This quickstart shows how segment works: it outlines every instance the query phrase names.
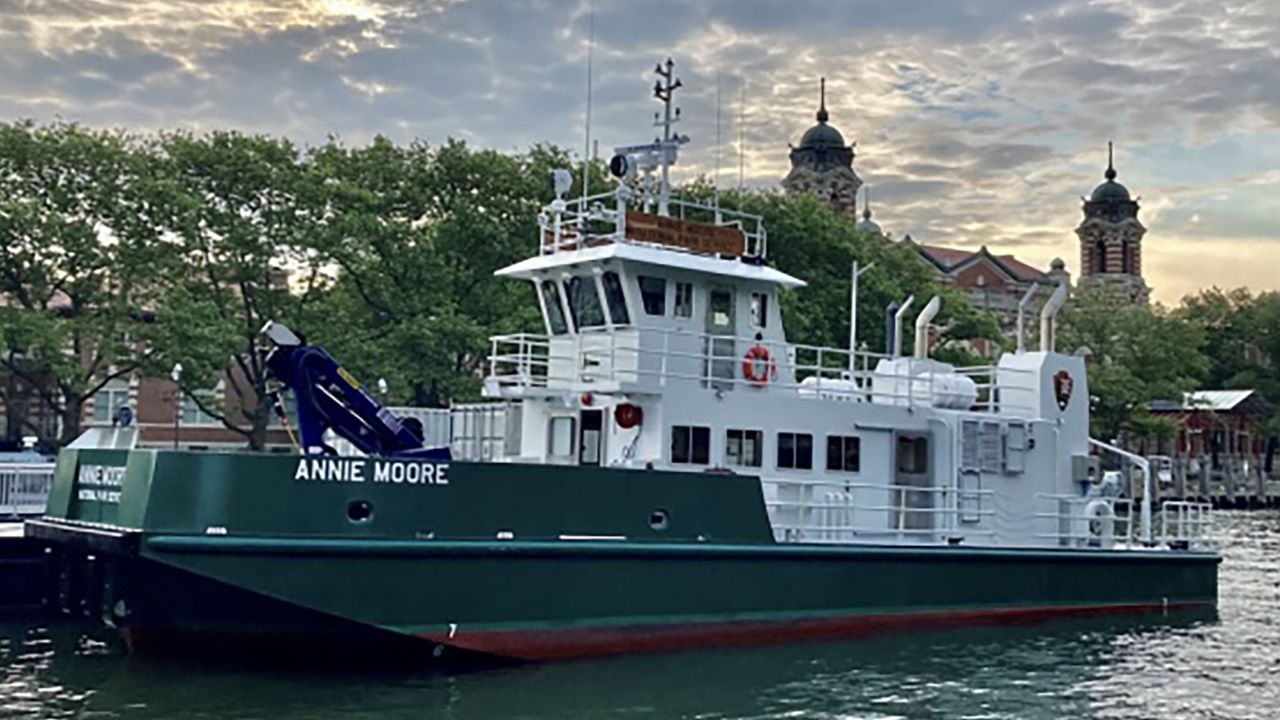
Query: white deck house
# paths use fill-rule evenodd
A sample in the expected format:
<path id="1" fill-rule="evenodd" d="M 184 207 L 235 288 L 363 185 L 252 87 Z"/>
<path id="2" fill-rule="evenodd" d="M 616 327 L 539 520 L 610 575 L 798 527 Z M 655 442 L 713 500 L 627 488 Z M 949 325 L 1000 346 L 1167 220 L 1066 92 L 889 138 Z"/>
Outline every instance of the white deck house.
<path id="1" fill-rule="evenodd" d="M 694 483 L 702 473 L 731 472 L 759 476 L 776 540 L 789 542 L 902 543 L 1108 548 L 1138 540 L 1183 545 L 1200 537 L 1205 518 L 1202 506 L 1171 502 L 1139 526 L 1115 482 L 1102 482 L 1088 435 L 1088 393 L 1083 359 L 1051 351 L 1053 317 L 1066 292 L 1057 293 L 1042 313 L 1044 348 L 1006 355 L 993 367 L 959 368 L 929 359 L 925 342 L 918 343 L 913 357 L 894 357 L 790 343 L 779 312 L 778 291 L 806 284 L 767 265 L 767 236 L 759 217 L 672 199 L 665 182 L 636 176 L 635 168 L 665 171 L 683 137 L 621 150 L 613 165 L 623 179 L 617 192 L 551 203 L 540 216 L 541 240 L 538 254 L 496 273 L 533 284 L 547 332 L 493 337 L 486 394 L 519 403 L 520 451 L 508 461 L 688 471 Z M 916 338 L 922 338 L 938 304 L 933 302 L 918 316 Z"/>

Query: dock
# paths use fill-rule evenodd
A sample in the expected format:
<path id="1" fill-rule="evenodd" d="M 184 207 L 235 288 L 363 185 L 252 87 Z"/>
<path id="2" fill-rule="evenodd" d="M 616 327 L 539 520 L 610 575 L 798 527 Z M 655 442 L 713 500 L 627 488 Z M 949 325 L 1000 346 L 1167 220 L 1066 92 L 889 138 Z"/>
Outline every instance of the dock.
<path id="1" fill-rule="evenodd" d="M 37 608 L 41 607 L 47 582 L 47 565 L 43 546 L 36 541 L 24 537 L 22 522 L 1 522 L 0 527 L 0 612 Z"/>

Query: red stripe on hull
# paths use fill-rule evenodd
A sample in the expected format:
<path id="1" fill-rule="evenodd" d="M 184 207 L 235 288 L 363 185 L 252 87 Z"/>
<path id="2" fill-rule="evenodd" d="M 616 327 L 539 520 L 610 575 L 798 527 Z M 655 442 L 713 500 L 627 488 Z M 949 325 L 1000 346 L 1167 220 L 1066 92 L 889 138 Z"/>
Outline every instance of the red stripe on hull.
<path id="1" fill-rule="evenodd" d="M 846 616 L 772 621 L 734 621 L 627 626 L 469 632 L 457 631 L 452 635 L 431 633 L 418 636 L 439 644 L 500 657 L 529 661 L 579 658 L 634 653 L 667 651 L 714 646 L 737 646 L 815 640 L 855 638 L 884 632 L 975 625 L 1034 623 L 1057 618 L 1134 614 L 1214 606 L 1210 601 L 1185 601 L 1167 603 L 1100 606 L 1071 606 L 945 611 Z"/>

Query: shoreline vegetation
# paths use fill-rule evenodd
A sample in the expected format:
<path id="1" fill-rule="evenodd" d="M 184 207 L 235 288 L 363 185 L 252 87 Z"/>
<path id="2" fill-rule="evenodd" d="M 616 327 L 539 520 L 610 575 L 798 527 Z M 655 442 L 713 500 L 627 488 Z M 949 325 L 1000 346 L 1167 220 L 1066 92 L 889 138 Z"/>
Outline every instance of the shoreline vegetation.
<path id="1" fill-rule="evenodd" d="M 36 435 L 44 448 L 65 444 L 80 434 L 86 401 L 111 383 L 135 375 L 167 377 L 175 363 L 182 364 L 181 390 L 203 414 L 238 434 L 249 448 L 262 449 L 272 412 L 265 394 L 267 375 L 256 352 L 258 331 L 268 319 L 284 322 L 330 350 L 359 378 L 386 378 L 390 405 L 437 405 L 478 399 L 491 334 L 543 331 L 533 296 L 525 284 L 493 277 L 493 271 L 536 252 L 538 210 L 552 198 L 551 169 L 573 168 L 571 196 L 581 193 L 582 164 L 566 150 L 543 144 L 513 154 L 473 148 L 461 142 L 397 144 L 380 137 L 361 147 L 331 141 L 303 148 L 283 138 L 222 131 L 199 135 L 181 132 L 122 133 L 69 124 L 0 123 L 0 389 L 6 409 L 6 438 Z M 1174 426 L 1147 414 L 1147 403 L 1199 388 L 1253 388 L 1280 408 L 1280 293 L 1211 288 L 1172 307 L 1132 305 L 1101 295 L 1075 295 L 1061 317 L 1060 351 L 1088 350 L 1095 436 L 1109 438 L 1165 436 Z M 771 190 L 720 191 L 722 205 L 763 215 L 770 236 L 771 264 L 810 283 L 780 298 L 791 340 L 838 347 L 848 342 L 849 263 L 877 264 L 859 283 L 862 307 L 877 309 L 911 294 L 944 296 L 933 355 L 943 360 L 973 365 L 968 342 L 981 337 L 1011 348 L 994 317 L 974 307 L 955 289 L 941 286 L 912 248 L 858 230 L 853 216 L 837 214 L 821 201 Z M 859 336 L 872 351 L 884 346 L 880 312 L 865 312 L 859 322 Z M 602 163 L 593 163 L 589 185 L 598 192 L 614 185 Z M 715 188 L 703 177 L 678 189 L 686 195 L 709 198 Z M 61 418 L 61 434 L 54 435 L 35 416 Z"/>

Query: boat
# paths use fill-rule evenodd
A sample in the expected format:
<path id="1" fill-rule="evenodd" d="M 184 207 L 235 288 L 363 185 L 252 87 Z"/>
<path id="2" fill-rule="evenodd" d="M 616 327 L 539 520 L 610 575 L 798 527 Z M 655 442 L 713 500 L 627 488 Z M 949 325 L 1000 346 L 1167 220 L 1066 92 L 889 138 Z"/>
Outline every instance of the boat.
<path id="1" fill-rule="evenodd" d="M 779 294 L 806 284 L 768 263 L 768 236 L 761 216 L 676 197 L 667 176 L 687 138 L 673 131 L 673 66 L 658 67 L 662 137 L 651 143 L 619 147 L 610 165 L 618 186 L 596 195 L 570 198 L 568 171 L 554 173 L 556 197 L 541 211 L 536 252 L 496 274 L 532 285 L 546 331 L 493 337 L 484 392 L 507 416 L 501 448 L 478 462 L 423 443 L 421 428 L 379 403 L 336 361 L 280 324 L 265 329 L 269 365 L 297 402 L 302 443 L 296 454 L 70 448 L 61 453 L 46 515 L 26 524 L 26 533 L 51 548 L 55 605 L 119 630 L 135 652 L 272 646 L 351 657 L 395 647 L 431 657 L 531 661 L 733 644 L 843 638 L 886 630 L 1216 607 L 1219 557 L 1212 546 L 1206 505 L 1155 501 L 1149 460 L 1089 437 L 1089 393 L 1084 359 L 1054 351 L 1055 318 L 1068 293 L 1060 286 L 1040 311 L 1040 349 L 1006 353 L 992 366 L 961 368 L 930 358 L 929 337 L 940 300 L 930 300 L 915 319 L 914 353 L 901 350 L 910 301 L 896 315 L 889 352 L 809 346 L 787 340 Z M 346 455 L 325 439 L 331 429 L 352 442 Z M 1146 494 L 1129 496 L 1130 480 Z"/>

